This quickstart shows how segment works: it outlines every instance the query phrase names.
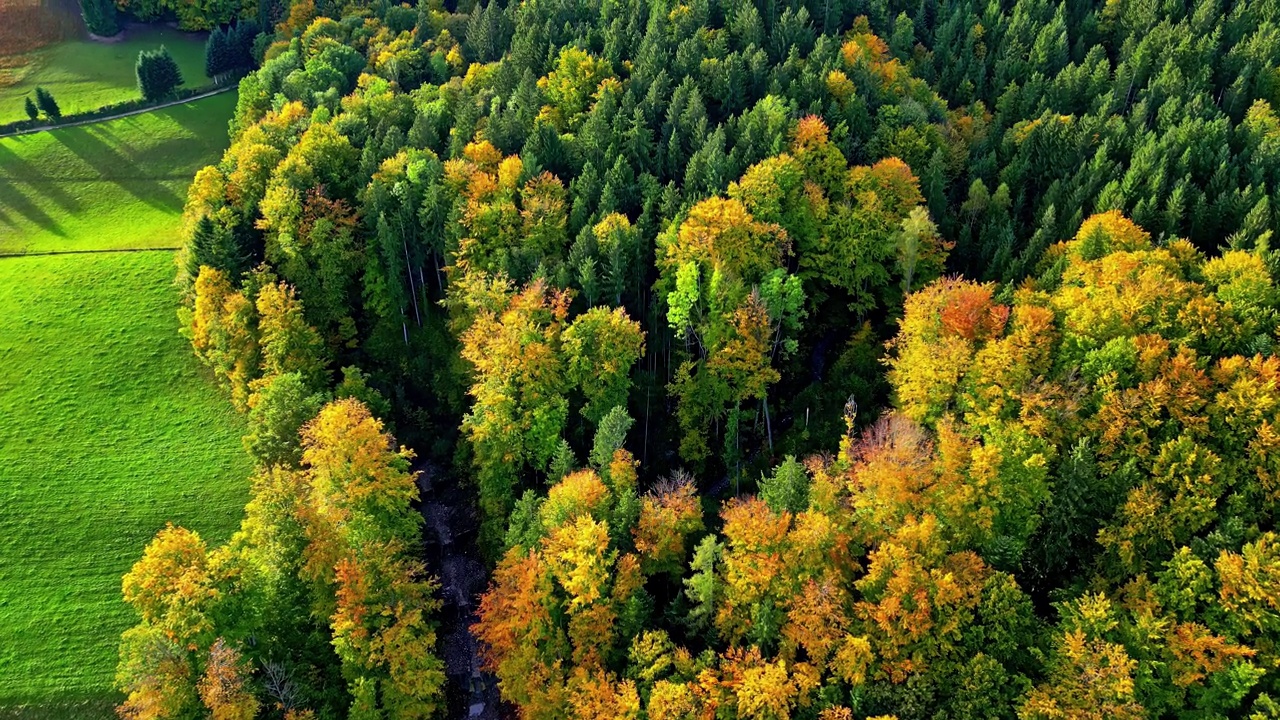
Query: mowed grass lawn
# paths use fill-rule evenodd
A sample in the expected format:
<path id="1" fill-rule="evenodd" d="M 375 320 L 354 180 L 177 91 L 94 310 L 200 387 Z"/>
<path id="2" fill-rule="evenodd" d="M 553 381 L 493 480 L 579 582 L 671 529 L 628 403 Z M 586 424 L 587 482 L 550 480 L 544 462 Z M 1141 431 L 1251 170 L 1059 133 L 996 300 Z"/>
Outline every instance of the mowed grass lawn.
<path id="1" fill-rule="evenodd" d="M 173 254 L 164 250 L 0 257 L 0 718 L 107 718 L 121 697 L 113 688 L 119 634 L 136 620 L 120 596 L 120 580 L 155 533 L 169 521 L 195 529 L 213 543 L 223 542 L 235 530 L 247 498 L 250 463 L 240 444 L 244 421 L 201 368 L 177 328 Z M 0 253 L 175 246 L 185 189 L 197 167 L 217 160 L 226 144 L 226 124 L 236 97 L 232 93 L 187 105 L 110 122 L 0 141 Z"/>
<path id="2" fill-rule="evenodd" d="M 20 252 L 159 247 L 176 246 L 175 232 L 188 186 L 199 167 L 216 162 L 228 145 L 227 123 L 237 102 L 234 91 L 212 97 L 121 119 L 46 132 L 0 139 L 0 254 Z"/>
<path id="3" fill-rule="evenodd" d="M 0 258 L 0 512 L 0 717 L 107 717 L 120 697 L 112 690 L 119 634 L 136 620 L 120 596 L 120 581 L 151 537 L 169 521 L 194 529 L 213 544 L 226 540 L 237 526 L 248 492 L 249 461 L 240 444 L 244 426 L 227 399 L 202 372 L 177 327 L 172 254 L 164 251 Z"/>
<path id="4" fill-rule="evenodd" d="M 134 67 L 140 51 L 166 46 L 179 64 L 186 86 L 201 86 L 211 81 L 204 73 L 204 50 L 206 35 L 202 33 L 186 33 L 162 26 L 129 26 L 122 42 L 104 43 L 86 39 L 57 42 L 26 54 L 18 68 L 6 69 L 0 80 L 0 124 L 26 119 L 23 97 L 34 94 L 35 86 L 42 86 L 52 92 L 64 115 L 93 110 L 102 106 L 139 98 Z"/>

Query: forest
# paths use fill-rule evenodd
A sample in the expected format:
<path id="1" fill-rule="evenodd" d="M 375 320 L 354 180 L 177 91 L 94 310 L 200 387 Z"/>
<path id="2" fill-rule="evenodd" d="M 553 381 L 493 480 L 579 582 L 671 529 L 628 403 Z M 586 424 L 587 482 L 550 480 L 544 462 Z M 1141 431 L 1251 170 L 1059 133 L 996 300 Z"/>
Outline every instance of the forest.
<path id="1" fill-rule="evenodd" d="M 1280 3 L 1275 0 L 916 0 L 419 0 L 304 0 L 166 5 L 128 0 L 132 14 L 174 12 L 193 28 L 252 22 L 254 69 L 241 80 L 226 153 L 196 173 L 186 198 L 175 280 L 182 334 L 249 427 L 243 443 L 255 466 L 241 527 L 223 544 L 176 525 L 157 533 L 121 584 L 137 622 L 120 641 L 120 717 L 315 720 L 467 717 L 471 677 L 448 669 L 440 561 L 426 549 L 422 504 L 446 489 L 465 498 L 463 537 L 489 575 L 465 628 L 501 697 L 501 717 L 679 720 L 1280 719 L 1280 359 L 1277 354 L 1280 199 Z"/>

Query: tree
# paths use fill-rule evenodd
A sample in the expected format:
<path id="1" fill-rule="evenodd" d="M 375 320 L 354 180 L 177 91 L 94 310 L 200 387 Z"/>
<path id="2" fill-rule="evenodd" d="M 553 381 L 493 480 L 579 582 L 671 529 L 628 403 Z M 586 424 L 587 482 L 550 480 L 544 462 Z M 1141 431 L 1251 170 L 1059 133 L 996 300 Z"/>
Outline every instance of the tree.
<path id="1" fill-rule="evenodd" d="M 545 469 L 558 447 L 568 414 L 567 385 L 559 344 L 562 325 L 567 314 L 568 294 L 548 290 L 539 281 L 519 294 L 508 295 L 509 290 L 500 287 L 498 313 L 485 308 L 462 337 L 462 354 L 477 370 L 470 392 L 476 403 L 461 425 L 474 446 L 485 542 L 496 548 L 523 468 Z"/>
<path id="2" fill-rule="evenodd" d="M 56 121 L 61 118 L 61 111 L 58 104 L 51 93 L 40 85 L 35 88 L 36 104 L 49 120 Z"/>
<path id="3" fill-rule="evenodd" d="M 605 413 L 613 408 L 626 405 L 630 382 L 630 370 L 644 351 L 644 335 L 638 323 L 630 319 L 622 308 L 595 307 L 576 318 L 563 332 L 563 345 L 567 358 L 567 371 L 569 380 L 583 391 L 586 401 L 581 413 L 594 424 L 598 424 Z"/>
<path id="4" fill-rule="evenodd" d="M 83 18 L 90 33 L 102 38 L 108 38 L 116 36 L 120 31 L 115 3 L 110 0 L 81 0 L 80 4 Z"/>
<path id="5" fill-rule="evenodd" d="M 703 529 L 702 511 L 691 478 L 677 475 L 658 485 L 643 498 L 639 520 L 633 532 L 636 550 L 641 557 L 642 568 L 648 575 L 663 572 L 678 577 L 687 565 L 686 561 L 690 548 L 689 538 Z"/>
<path id="6" fill-rule="evenodd" d="M 246 451 L 263 467 L 278 465 L 289 467 L 296 466 L 302 457 L 298 430 L 318 412 L 324 401 L 322 394 L 311 392 L 300 373 L 296 371 L 262 378 L 252 383 L 253 391 L 248 400 L 248 433 L 242 438 Z"/>
<path id="7" fill-rule="evenodd" d="M 316 330 L 306 322 L 303 308 L 292 287 L 282 283 L 269 283 L 259 290 L 256 303 L 263 371 L 266 376 L 298 373 L 308 388 L 317 389 L 326 387 L 328 379 L 328 357 L 323 341 Z"/>
<path id="8" fill-rule="evenodd" d="M 194 300 L 191 312 L 182 314 L 186 319 L 185 333 L 191 341 L 196 354 L 230 390 L 233 403 L 242 410 L 246 407 L 251 390 L 250 384 L 260 373 L 260 350 L 256 325 L 258 320 L 255 304 L 245 297 L 244 293 L 233 288 L 224 272 L 208 266 L 201 266 L 194 285 Z"/>
<path id="9" fill-rule="evenodd" d="M 363 404 L 350 398 L 328 403 L 303 430 L 303 464 L 311 478 L 312 543 L 305 574 L 325 590 L 316 606 L 329 616 L 334 645 L 353 696 L 353 714 L 367 700 L 395 717 L 429 718 L 443 702 L 443 663 L 434 653 L 436 633 L 430 613 L 440 606 L 434 596 L 436 585 L 413 555 L 423 519 L 410 505 L 419 495 L 414 474 L 407 469 L 411 453 L 396 444 Z"/>
<path id="10" fill-rule="evenodd" d="M 207 546 L 197 533 L 168 524 L 148 545 L 142 557 L 123 578 L 122 587 L 124 600 L 134 608 L 145 625 L 160 631 L 171 641 L 185 648 L 213 629 L 210 614 L 211 606 L 222 594 L 210 564 Z"/>
<path id="11" fill-rule="evenodd" d="M 30 120 L 35 121 L 38 117 L 39 111 L 35 103 L 29 95 L 24 98 L 24 108 L 27 115 Z"/>
<path id="12" fill-rule="evenodd" d="M 183 81 L 180 68 L 166 47 L 162 45 L 158 50 L 143 50 L 139 54 L 135 69 L 139 90 L 144 100 L 153 101 L 169 96 Z"/>
<path id="13" fill-rule="evenodd" d="M 164 720 L 198 713 L 200 704 L 188 651 L 156 628 L 145 624 L 129 629 L 122 635 L 120 649 L 120 662 L 117 668 L 116 681 L 117 688 L 126 695 L 126 699 L 116 710 L 124 720 Z"/>
<path id="14" fill-rule="evenodd" d="M 665 294 L 668 324 L 684 342 L 686 358 L 679 367 L 669 389 L 680 401 L 677 415 L 682 429 L 681 455 L 690 461 L 702 461 L 710 452 L 708 429 L 729 413 L 725 437 L 726 448 L 738 449 L 738 433 L 727 431 L 737 423 L 745 402 L 760 401 L 767 414 L 767 389 L 780 378 L 772 360 L 779 351 L 794 348 L 794 339 L 787 338 L 785 330 L 793 330 L 804 305 L 799 279 L 789 275 L 784 266 L 791 247 L 789 236 L 779 225 L 756 220 L 739 199 L 710 198 L 692 207 L 685 220 L 660 237 L 660 287 Z"/>
<path id="15" fill-rule="evenodd" d="M 216 221 L 210 214 L 202 215 L 191 231 L 189 237 L 182 250 L 182 259 L 185 275 L 181 280 L 184 284 L 189 282 L 193 283 L 202 267 L 209 267 L 223 272 L 233 279 L 238 280 L 242 272 L 247 269 L 248 260 L 236 240 L 235 228 L 228 228 L 223 221 L 227 214 L 223 212 Z"/>
<path id="16" fill-rule="evenodd" d="M 1086 628 L 1076 627 L 1058 638 L 1049 681 L 1037 687 L 1028 697 L 1018 713 L 1023 720 L 1047 720 L 1051 718 L 1118 718 L 1124 720 L 1136 720 L 1147 716 L 1136 699 L 1134 676 L 1137 665 L 1122 646 L 1090 632 Z"/>
<path id="17" fill-rule="evenodd" d="M 256 715 L 260 704 L 247 685 L 251 669 L 245 662 L 240 652 L 230 645 L 222 638 L 218 638 L 210 648 L 204 674 L 197 686 L 202 701 L 214 720 L 252 720 Z"/>
<path id="18" fill-rule="evenodd" d="M 773 475 L 764 477 L 760 483 L 760 496 L 774 512 L 788 511 L 794 514 L 807 510 L 810 480 L 803 465 L 796 460 L 794 456 L 789 455 L 776 469 Z"/>
<path id="19" fill-rule="evenodd" d="M 205 73 L 208 77 L 215 78 L 232 68 L 235 60 L 232 54 L 239 50 L 230 46 L 230 39 L 227 31 L 222 28 L 217 28 L 210 32 L 206 42 L 205 55 Z"/>

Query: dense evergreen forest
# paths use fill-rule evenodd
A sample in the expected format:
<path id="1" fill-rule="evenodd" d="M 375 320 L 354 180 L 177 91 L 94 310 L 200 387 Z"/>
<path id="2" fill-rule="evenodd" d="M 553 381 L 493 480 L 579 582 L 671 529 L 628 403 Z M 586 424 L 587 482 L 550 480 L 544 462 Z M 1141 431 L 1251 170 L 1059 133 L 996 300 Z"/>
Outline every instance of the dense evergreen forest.
<path id="1" fill-rule="evenodd" d="M 487 4 L 297 1 L 242 10 L 270 32 L 252 43 L 259 68 L 241 82 L 228 152 L 190 186 L 177 278 L 185 334 L 251 424 L 244 444 L 259 466 L 241 532 L 220 548 L 179 527 L 158 534 L 123 585 L 141 621 L 123 637 L 119 677 L 125 718 L 427 718 L 451 713 L 437 635 L 438 585 L 422 558 L 416 470 L 428 464 L 474 499 L 478 546 L 493 574 L 473 629 L 510 715 L 524 718 L 807 719 L 1280 718 L 1280 361 L 1276 358 L 1280 148 L 1280 1 L 1045 0 L 492 0 Z"/>

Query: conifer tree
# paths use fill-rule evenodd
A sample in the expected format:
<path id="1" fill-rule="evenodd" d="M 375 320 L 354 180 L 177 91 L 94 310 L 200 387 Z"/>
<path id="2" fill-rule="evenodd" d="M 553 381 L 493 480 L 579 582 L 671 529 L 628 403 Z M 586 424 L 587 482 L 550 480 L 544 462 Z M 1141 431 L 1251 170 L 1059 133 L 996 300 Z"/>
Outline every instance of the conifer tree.
<path id="1" fill-rule="evenodd" d="M 81 0 L 80 4 L 83 18 L 90 33 L 100 37 L 112 37 L 120 33 L 120 26 L 118 21 L 116 4 L 111 0 Z"/>
<path id="2" fill-rule="evenodd" d="M 136 72 L 139 90 L 145 100 L 153 101 L 169 95 L 183 83 L 181 70 L 166 47 L 162 45 L 158 50 L 145 50 L 140 52 L 136 66 Z"/>
<path id="3" fill-rule="evenodd" d="M 56 121 L 61 118 L 62 114 L 59 106 L 51 93 L 42 87 L 38 86 L 35 91 L 36 95 L 36 104 L 48 119 Z"/>
<path id="4" fill-rule="evenodd" d="M 208 77 L 215 78 L 231 68 L 231 50 L 229 43 L 228 31 L 218 28 L 211 32 L 207 40 L 205 51 L 205 73 Z"/>

